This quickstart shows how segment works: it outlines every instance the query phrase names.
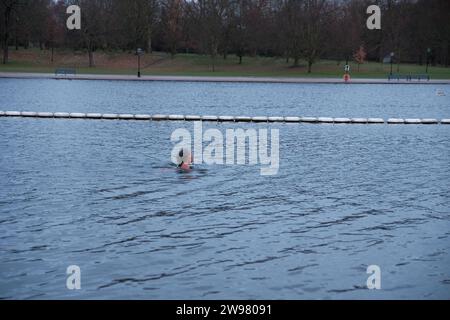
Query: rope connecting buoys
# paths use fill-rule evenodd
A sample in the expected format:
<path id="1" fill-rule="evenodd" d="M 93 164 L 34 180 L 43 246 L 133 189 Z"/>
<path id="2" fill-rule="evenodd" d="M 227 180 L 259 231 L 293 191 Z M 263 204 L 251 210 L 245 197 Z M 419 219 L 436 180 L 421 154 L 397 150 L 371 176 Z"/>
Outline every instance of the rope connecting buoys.
<path id="1" fill-rule="evenodd" d="M 397 118 L 390 118 L 386 121 L 381 118 L 346 118 L 318 117 L 301 117 L 293 116 L 287 117 L 275 116 L 271 117 L 261 116 L 250 117 L 246 116 L 218 116 L 208 115 L 204 116 L 194 115 L 166 115 L 158 114 L 154 115 L 144 114 L 110 114 L 92 113 L 40 112 L 22 111 L 24 112 L 14 111 L 0 111 L 0 117 L 15 117 L 34 118 L 75 119 L 98 120 L 118 120 L 155 121 L 199 121 L 222 122 L 281 123 L 301 123 L 324 124 L 397 124 L 420 125 L 425 125 L 450 124 L 450 119 L 443 119 L 440 121 L 433 118 L 426 118 L 422 119 L 416 118 L 407 119 Z"/>

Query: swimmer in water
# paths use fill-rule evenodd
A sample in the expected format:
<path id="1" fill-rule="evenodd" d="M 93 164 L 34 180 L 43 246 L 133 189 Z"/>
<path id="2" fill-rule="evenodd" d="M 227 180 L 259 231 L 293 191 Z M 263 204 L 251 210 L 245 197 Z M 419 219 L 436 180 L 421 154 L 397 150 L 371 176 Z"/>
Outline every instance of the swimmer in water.
<path id="1" fill-rule="evenodd" d="M 185 148 L 182 148 L 179 152 L 177 156 L 177 167 L 180 169 L 184 171 L 188 171 L 192 170 L 192 155 L 189 149 Z"/>

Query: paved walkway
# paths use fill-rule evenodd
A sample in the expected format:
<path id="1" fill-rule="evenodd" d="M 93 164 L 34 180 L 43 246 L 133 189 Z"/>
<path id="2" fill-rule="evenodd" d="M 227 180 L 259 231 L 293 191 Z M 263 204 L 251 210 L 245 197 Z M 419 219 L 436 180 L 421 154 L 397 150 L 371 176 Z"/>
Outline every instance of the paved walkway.
<path id="1" fill-rule="evenodd" d="M 66 76 L 62 75 L 57 76 L 49 73 L 20 73 L 0 72 L 0 78 L 31 79 L 58 79 L 81 80 L 104 80 L 135 81 L 169 81 L 192 82 L 227 82 L 250 83 L 313 83 L 336 84 L 344 83 L 343 79 L 335 78 L 303 78 L 269 77 L 227 77 L 205 76 L 144 76 L 140 77 L 128 75 L 110 75 L 88 74 L 82 74 Z M 441 80 L 419 81 L 415 80 L 411 81 L 402 80 L 398 81 L 397 80 L 389 81 L 386 79 L 367 79 L 360 78 L 353 79 L 348 83 L 353 84 L 429 84 L 450 85 L 450 80 Z"/>

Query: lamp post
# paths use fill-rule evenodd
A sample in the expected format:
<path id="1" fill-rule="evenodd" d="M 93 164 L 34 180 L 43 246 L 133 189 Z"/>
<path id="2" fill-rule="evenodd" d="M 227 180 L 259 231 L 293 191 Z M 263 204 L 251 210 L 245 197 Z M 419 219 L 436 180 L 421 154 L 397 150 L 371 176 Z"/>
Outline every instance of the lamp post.
<path id="1" fill-rule="evenodd" d="M 141 76 L 141 72 L 140 67 L 141 69 L 140 62 L 140 58 L 143 53 L 143 50 L 140 48 L 139 47 L 136 51 L 136 54 L 138 58 L 138 73 L 137 75 L 139 79 Z"/>
<path id="2" fill-rule="evenodd" d="M 426 72 L 428 75 L 429 63 L 431 52 L 431 48 L 427 48 L 426 63 Z"/>
<path id="3" fill-rule="evenodd" d="M 390 74 L 392 77 L 393 73 L 393 59 L 395 54 L 396 53 L 392 52 L 390 54 L 390 63 L 391 67 Z"/>

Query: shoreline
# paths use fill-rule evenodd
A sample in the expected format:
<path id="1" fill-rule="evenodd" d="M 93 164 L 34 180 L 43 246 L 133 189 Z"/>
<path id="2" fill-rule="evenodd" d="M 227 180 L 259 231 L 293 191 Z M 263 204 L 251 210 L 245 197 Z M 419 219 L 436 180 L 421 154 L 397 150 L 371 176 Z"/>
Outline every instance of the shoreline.
<path id="1" fill-rule="evenodd" d="M 10 72 L 0 72 L 0 78 L 7 79 L 42 79 L 65 80 L 92 80 L 115 81 L 155 81 L 178 82 L 203 82 L 248 83 L 277 83 L 300 84 L 408 84 L 415 85 L 419 84 L 426 85 L 450 85 L 450 79 L 423 80 L 421 81 L 415 80 L 411 81 L 401 80 L 394 80 L 390 81 L 386 79 L 362 78 L 356 78 L 346 83 L 342 78 L 310 78 L 266 77 L 229 76 L 179 76 L 161 75 L 143 76 L 140 78 L 134 75 L 123 75 L 81 74 L 65 76 L 66 75 L 57 75 L 50 73 L 32 73 Z"/>

